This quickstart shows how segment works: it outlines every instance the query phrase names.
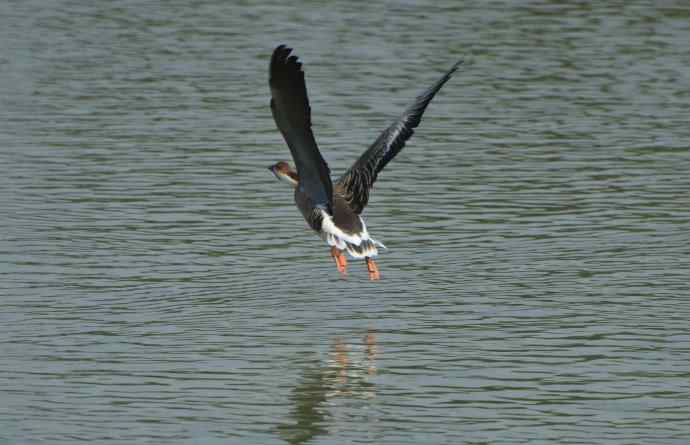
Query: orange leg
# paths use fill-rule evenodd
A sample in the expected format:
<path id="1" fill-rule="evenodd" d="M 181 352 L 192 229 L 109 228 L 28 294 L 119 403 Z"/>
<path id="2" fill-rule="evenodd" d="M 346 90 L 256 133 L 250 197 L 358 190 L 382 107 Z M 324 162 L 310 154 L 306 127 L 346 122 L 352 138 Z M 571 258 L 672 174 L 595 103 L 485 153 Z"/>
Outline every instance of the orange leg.
<path id="1" fill-rule="evenodd" d="M 380 273 L 376 264 L 373 259 L 372 259 L 368 257 L 367 256 L 366 261 L 369 274 L 369 279 L 372 281 L 380 280 Z"/>
<path id="2" fill-rule="evenodd" d="M 340 250 L 335 247 L 331 247 L 331 255 L 333 258 L 339 271 L 343 277 L 347 276 L 347 260 L 344 254 Z"/>

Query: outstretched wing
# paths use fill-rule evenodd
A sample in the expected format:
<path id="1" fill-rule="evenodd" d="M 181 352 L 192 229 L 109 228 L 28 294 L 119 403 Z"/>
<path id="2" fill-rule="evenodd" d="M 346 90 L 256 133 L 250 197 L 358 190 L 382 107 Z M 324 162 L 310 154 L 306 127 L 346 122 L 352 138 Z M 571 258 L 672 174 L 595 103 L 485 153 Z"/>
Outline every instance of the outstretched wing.
<path id="1" fill-rule="evenodd" d="M 332 186 L 329 167 L 320 154 L 311 129 L 310 109 L 304 77 L 304 73 L 301 69 L 302 64 L 298 60 L 297 56 L 291 55 L 292 49 L 280 44 L 274 51 L 270 64 L 269 83 L 272 95 L 271 106 L 273 116 L 277 125 L 289 147 L 299 175 L 299 182 L 298 187 L 302 189 L 316 207 L 322 207 L 331 212 L 332 204 Z"/>
<path id="2" fill-rule="evenodd" d="M 463 61 L 459 61 L 429 88 L 419 95 L 397 120 L 391 124 L 345 173 L 337 182 L 337 186 L 344 195 L 351 207 L 356 213 L 360 213 L 368 202 L 369 192 L 375 181 L 379 172 L 402 150 L 406 142 L 414 133 L 413 129 L 418 126 L 426 108 L 435 95 L 450 78 Z"/>

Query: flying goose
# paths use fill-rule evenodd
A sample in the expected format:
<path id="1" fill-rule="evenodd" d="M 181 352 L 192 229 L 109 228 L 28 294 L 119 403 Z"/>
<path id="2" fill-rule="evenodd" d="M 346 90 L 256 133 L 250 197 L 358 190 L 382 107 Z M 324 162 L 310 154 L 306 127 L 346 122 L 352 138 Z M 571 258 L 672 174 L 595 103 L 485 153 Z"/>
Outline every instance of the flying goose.
<path id="1" fill-rule="evenodd" d="M 289 148 L 296 166 L 296 171 L 284 160 L 269 167 L 275 177 L 293 186 L 295 202 L 310 227 L 331 247 L 330 252 L 340 273 L 346 277 L 347 260 L 343 252 L 347 252 L 354 259 L 365 259 L 370 280 L 380 280 L 380 273 L 373 259 L 384 245 L 370 236 L 361 214 L 368 201 L 370 191 L 379 173 L 402 149 L 420 122 L 426 108 L 435 95 L 450 78 L 462 61 L 457 62 L 440 79 L 414 99 L 398 119 L 394 121 L 337 181 L 332 182 L 329 168 L 318 149 L 311 127 L 311 113 L 302 65 L 289 47 L 280 44 L 274 51 L 270 62 L 269 83 L 272 96 L 271 108 L 274 119 Z"/>

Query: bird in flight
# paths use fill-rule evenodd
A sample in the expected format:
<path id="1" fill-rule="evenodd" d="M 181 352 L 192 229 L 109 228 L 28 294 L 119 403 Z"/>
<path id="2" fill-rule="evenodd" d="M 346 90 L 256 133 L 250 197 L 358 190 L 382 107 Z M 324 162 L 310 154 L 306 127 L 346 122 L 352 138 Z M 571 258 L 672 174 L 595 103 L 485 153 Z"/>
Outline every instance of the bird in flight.
<path id="1" fill-rule="evenodd" d="M 426 108 L 435 95 L 448 80 L 462 62 L 457 62 L 436 82 L 420 94 L 390 126 L 383 131 L 375 141 L 337 181 L 332 182 L 329 168 L 318 149 L 311 127 L 311 113 L 302 65 L 289 47 L 280 44 L 274 51 L 270 62 L 269 83 L 272 97 L 271 108 L 274 119 L 289 148 L 296 167 L 296 172 L 285 160 L 268 167 L 275 176 L 293 187 L 295 202 L 310 227 L 331 247 L 330 252 L 341 275 L 346 276 L 347 268 L 346 251 L 353 259 L 365 259 L 370 280 L 380 280 L 380 273 L 373 259 L 384 245 L 370 236 L 361 214 L 368 201 L 370 191 L 379 173 L 402 149 L 420 122 Z"/>

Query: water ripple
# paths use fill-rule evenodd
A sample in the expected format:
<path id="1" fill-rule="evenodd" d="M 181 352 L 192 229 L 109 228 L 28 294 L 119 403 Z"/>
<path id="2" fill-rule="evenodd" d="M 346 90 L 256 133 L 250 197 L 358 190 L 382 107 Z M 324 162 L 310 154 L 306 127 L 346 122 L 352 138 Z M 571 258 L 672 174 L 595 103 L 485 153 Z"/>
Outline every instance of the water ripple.
<path id="1" fill-rule="evenodd" d="M 0 9 L 1 75 L 0 188 L 0 283 L 0 437 L 12 442 L 89 443 L 328 443 L 686 443 L 690 423 L 688 271 L 690 267 L 688 81 L 687 8 L 674 0 L 652 7 L 644 2 L 628 2 L 624 8 L 564 2 L 350 4 L 270 5 L 249 1 L 243 8 L 217 1 L 152 8 L 132 3 L 59 2 L 48 10 L 30 1 Z M 363 264 L 352 261 L 348 280 L 340 279 L 325 246 L 310 232 L 293 204 L 291 191 L 280 187 L 264 167 L 290 156 L 270 116 L 265 70 L 271 48 L 282 41 L 295 45 L 306 66 L 315 133 L 334 174 L 344 171 L 417 91 L 460 57 L 468 62 L 434 101 L 415 137 L 377 181 L 366 216 L 370 231 L 389 247 L 379 258 L 383 281 L 370 284 Z"/>

